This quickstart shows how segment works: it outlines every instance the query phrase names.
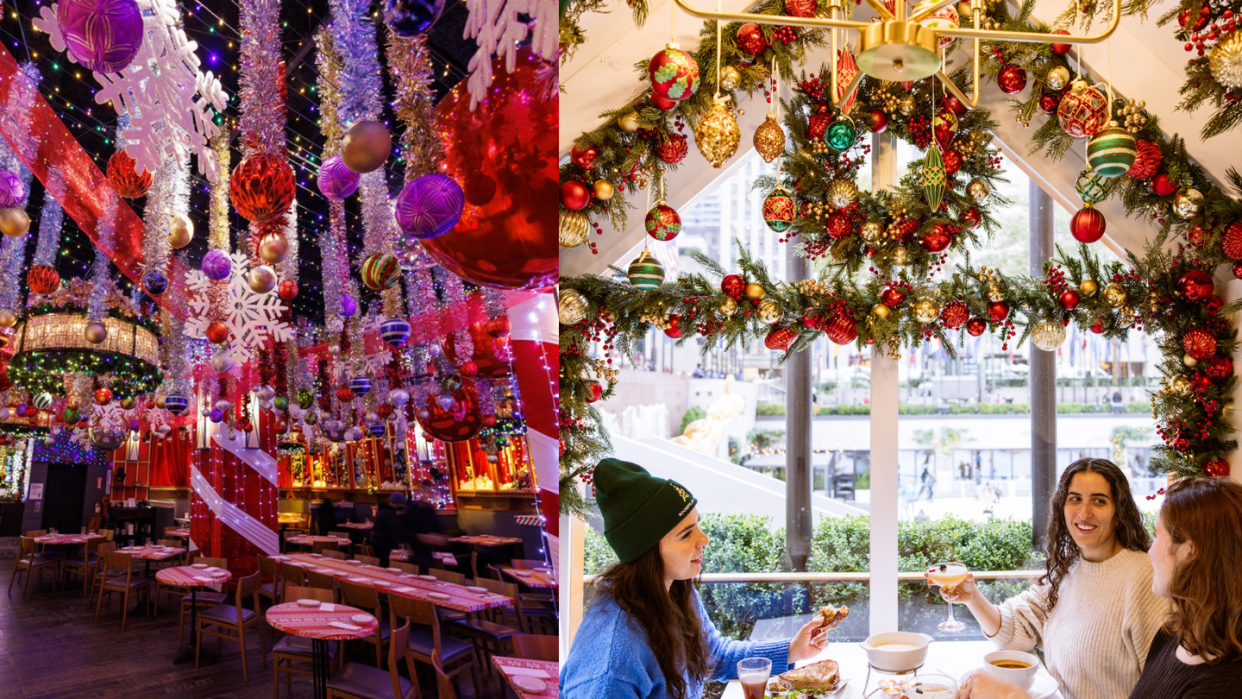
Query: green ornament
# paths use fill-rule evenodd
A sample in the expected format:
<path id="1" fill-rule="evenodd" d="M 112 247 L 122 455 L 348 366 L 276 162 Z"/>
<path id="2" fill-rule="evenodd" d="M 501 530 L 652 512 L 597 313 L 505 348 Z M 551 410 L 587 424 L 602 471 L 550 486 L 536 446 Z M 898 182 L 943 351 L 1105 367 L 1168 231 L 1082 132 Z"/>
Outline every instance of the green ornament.
<path id="1" fill-rule="evenodd" d="M 1137 154 L 1136 138 L 1124 129 L 1114 126 L 1096 135 L 1089 141 L 1087 149 L 1087 162 L 1090 168 L 1105 178 L 1115 178 L 1125 174 L 1134 164 Z"/>
<path id="2" fill-rule="evenodd" d="M 1076 191 L 1085 204 L 1094 204 L 1100 202 L 1107 196 L 1111 183 L 1107 177 L 1090 168 L 1086 168 L 1079 174 L 1075 185 Z"/>
<path id="3" fill-rule="evenodd" d="M 938 211 L 942 202 L 947 180 L 947 174 L 938 148 L 932 143 L 925 158 L 922 174 L 922 179 L 926 198 L 932 212 Z"/>
<path id="4" fill-rule="evenodd" d="M 273 402 L 276 409 L 282 411 L 287 410 L 289 402 L 287 397 L 283 396 L 276 396 Z"/>
<path id="5" fill-rule="evenodd" d="M 857 137 L 856 130 L 852 121 L 845 117 L 840 117 L 830 125 L 826 132 L 825 143 L 833 150 L 837 152 L 843 152 L 853 145 Z"/>
<path id="6" fill-rule="evenodd" d="M 62 414 L 62 421 L 66 424 L 76 423 L 78 419 L 78 414 L 76 410 L 72 408 L 66 408 Z"/>
<path id="7" fill-rule="evenodd" d="M 314 403 L 314 394 L 309 390 L 301 390 L 298 395 L 298 403 L 300 408 L 304 410 L 310 409 Z"/>
<path id="8" fill-rule="evenodd" d="M 629 280 L 635 287 L 646 290 L 658 288 L 664 281 L 665 272 L 661 263 L 645 249 L 639 257 L 634 259 L 628 267 L 627 276 Z"/>

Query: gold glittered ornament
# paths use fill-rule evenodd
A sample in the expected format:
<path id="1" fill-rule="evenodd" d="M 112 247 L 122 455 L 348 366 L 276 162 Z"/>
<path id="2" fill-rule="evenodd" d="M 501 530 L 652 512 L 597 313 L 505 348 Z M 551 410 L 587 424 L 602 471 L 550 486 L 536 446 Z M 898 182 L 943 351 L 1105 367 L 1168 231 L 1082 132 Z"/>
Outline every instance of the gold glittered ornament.
<path id="1" fill-rule="evenodd" d="M 1114 282 L 1108 285 L 1104 290 L 1103 295 L 1105 301 L 1111 308 L 1119 308 L 1125 305 L 1128 299 L 1128 295 L 1125 288 L 1120 283 Z"/>
<path id="2" fill-rule="evenodd" d="M 559 214 L 558 240 L 560 246 L 570 248 L 576 247 L 586 243 L 589 237 L 589 219 L 583 212 L 561 208 Z"/>
<path id="3" fill-rule="evenodd" d="M 728 106 L 728 97 L 718 97 L 715 103 L 700 119 L 694 130 L 696 145 L 704 157 L 715 168 L 719 168 L 736 153 L 740 140 L 740 132 L 733 109 Z"/>
<path id="4" fill-rule="evenodd" d="M 563 288 L 558 292 L 558 318 L 560 323 L 564 325 L 576 325 L 587 318 L 588 302 L 584 295 L 575 289 Z"/>
<path id="5" fill-rule="evenodd" d="M 859 233 L 864 242 L 871 243 L 875 243 L 882 239 L 884 232 L 883 226 L 878 222 L 869 220 L 865 222 L 860 226 Z"/>
<path id="6" fill-rule="evenodd" d="M 630 112 L 618 118 L 618 127 L 624 132 L 628 134 L 636 133 L 640 127 L 640 118 L 637 112 Z"/>
<path id="7" fill-rule="evenodd" d="M 275 287 L 278 281 L 278 276 L 272 267 L 265 265 L 259 265 L 252 268 L 244 274 L 244 278 L 251 290 L 257 294 L 266 294 L 272 291 Z"/>
<path id="8" fill-rule="evenodd" d="M 29 232 L 31 221 L 27 213 L 22 209 L 14 207 L 10 208 L 0 209 L 0 233 L 9 237 L 19 237 L 24 235 Z"/>
<path id="9" fill-rule="evenodd" d="M 1066 329 L 1058 320 L 1045 319 L 1035 323 L 1032 329 L 1031 340 L 1039 350 L 1052 351 L 1059 347 L 1066 340 Z"/>
<path id="10" fill-rule="evenodd" d="M 171 217 L 169 234 L 168 235 L 168 242 L 173 249 L 179 249 L 185 247 L 191 242 L 193 234 L 193 224 L 187 217 L 179 213 L 174 213 Z"/>
<path id="11" fill-rule="evenodd" d="M 966 193 L 971 200 L 976 203 L 981 203 L 987 199 L 991 193 L 991 188 L 988 182 L 981 178 L 974 178 L 967 184 Z"/>
<path id="12" fill-rule="evenodd" d="M 724 66 L 721 70 L 719 84 L 721 89 L 727 91 L 731 91 L 737 88 L 740 84 L 742 76 L 739 70 L 732 66 Z"/>
<path id="13" fill-rule="evenodd" d="M 18 319 L 16 312 L 11 309 L 5 308 L 0 309 L 0 327 L 7 328 L 13 327 L 16 323 Z"/>
<path id="14" fill-rule="evenodd" d="M 1098 283 L 1091 279 L 1086 279 L 1080 284 L 1079 289 L 1083 296 L 1089 297 L 1095 294 L 1098 290 Z"/>
<path id="15" fill-rule="evenodd" d="M 1169 388 L 1173 395 L 1179 398 L 1185 399 L 1190 397 L 1194 393 L 1193 382 L 1185 375 L 1178 375 L 1171 383 Z"/>
<path id="16" fill-rule="evenodd" d="M 615 195 L 615 188 L 609 180 L 605 179 L 598 179 L 593 183 L 592 190 L 596 198 L 601 201 L 608 201 Z"/>
<path id="17" fill-rule="evenodd" d="M 997 282 L 990 282 L 987 286 L 987 295 L 990 302 L 999 302 L 1005 299 L 1004 293 L 1002 287 Z"/>
<path id="18" fill-rule="evenodd" d="M 896 267 L 905 267 L 909 262 L 909 253 L 905 247 L 898 247 L 892 252 L 891 259 L 892 265 Z"/>
<path id="19" fill-rule="evenodd" d="M 732 297 L 727 297 L 718 310 L 721 315 L 725 317 L 730 317 L 735 314 L 738 308 L 737 302 Z"/>
<path id="20" fill-rule="evenodd" d="M 1174 213 L 1182 219 L 1188 221 L 1193 220 L 1199 216 L 1202 212 L 1204 202 L 1204 198 L 1202 194 L 1199 190 L 1191 188 L 1177 193 L 1174 199 L 1173 206 Z"/>
<path id="21" fill-rule="evenodd" d="M 85 325 L 83 332 L 84 339 L 90 343 L 96 345 L 101 344 L 107 339 L 108 333 L 107 328 L 103 322 L 96 320 L 92 320 Z"/>
<path id="22" fill-rule="evenodd" d="M 872 306 L 871 313 L 878 318 L 883 319 L 888 319 L 892 309 L 882 303 L 879 303 Z"/>
<path id="23" fill-rule="evenodd" d="M 779 306 L 774 300 L 764 300 L 759 305 L 757 309 L 757 314 L 761 322 L 768 325 L 773 325 L 780 321 L 783 315 Z"/>
<path id="24" fill-rule="evenodd" d="M 1223 86 L 1227 88 L 1237 88 L 1242 87 L 1242 30 L 1231 32 L 1216 42 L 1209 55 L 1208 64 L 1212 77 Z"/>
<path id="25" fill-rule="evenodd" d="M 783 129 L 770 112 L 766 119 L 756 130 L 753 137 L 753 146 L 765 162 L 770 163 L 784 151 L 786 137 Z"/>
<path id="26" fill-rule="evenodd" d="M 920 298 L 913 304 L 912 309 L 916 320 L 923 324 L 927 324 L 936 320 L 939 316 L 941 310 L 938 304 L 933 300 L 929 298 Z"/>
<path id="27" fill-rule="evenodd" d="M 827 202 L 833 209 L 845 209 L 854 204 L 857 200 L 859 191 L 856 184 L 851 180 L 843 178 L 835 178 L 829 183 L 826 196 Z"/>
<path id="28" fill-rule="evenodd" d="M 1058 65 L 1049 70 L 1045 76 L 1044 81 L 1048 88 L 1053 91 L 1061 91 L 1069 82 L 1071 77 L 1069 71 L 1066 67 Z"/>

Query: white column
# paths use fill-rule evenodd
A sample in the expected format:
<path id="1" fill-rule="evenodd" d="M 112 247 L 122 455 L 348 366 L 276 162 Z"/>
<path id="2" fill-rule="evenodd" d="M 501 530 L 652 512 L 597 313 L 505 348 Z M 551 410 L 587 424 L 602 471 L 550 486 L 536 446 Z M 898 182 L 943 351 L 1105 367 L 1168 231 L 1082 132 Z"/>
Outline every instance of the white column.
<path id="1" fill-rule="evenodd" d="M 586 523 L 576 517 L 561 515 L 559 525 L 562 537 L 560 551 L 561 560 L 560 568 L 563 573 L 567 571 L 569 585 L 563 585 L 559 591 L 559 606 L 561 613 L 559 621 L 560 657 L 566 658 L 576 631 L 582 620 L 584 612 L 584 547 Z"/>

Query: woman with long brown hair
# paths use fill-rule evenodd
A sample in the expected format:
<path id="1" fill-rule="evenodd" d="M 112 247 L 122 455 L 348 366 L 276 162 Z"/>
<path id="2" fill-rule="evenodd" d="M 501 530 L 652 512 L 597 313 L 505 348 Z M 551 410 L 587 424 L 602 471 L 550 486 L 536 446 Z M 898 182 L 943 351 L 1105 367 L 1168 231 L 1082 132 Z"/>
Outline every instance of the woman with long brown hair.
<path id="1" fill-rule="evenodd" d="M 600 576 L 597 596 L 584 618 L 560 674 L 560 699 L 696 699 L 705 680 L 735 679 L 737 662 L 751 656 L 771 659 L 773 673 L 785 672 L 793 662 L 816 655 L 824 645 L 823 621 L 818 618 L 805 625 L 793 639 L 766 643 L 740 642 L 723 638 L 705 614 L 697 589 L 704 548 L 709 540 L 698 526 L 697 502 L 685 488 L 670 480 L 655 478 L 639 465 L 609 458 L 600 462 L 593 473 L 597 500 L 604 523 L 604 536 L 621 561 Z"/>
<path id="2" fill-rule="evenodd" d="M 1167 616 L 1168 604 L 1152 593 L 1152 564 L 1146 554 L 1151 542 L 1123 472 L 1109 460 L 1087 458 L 1072 463 L 1062 475 L 1052 501 L 1047 529 L 1047 556 L 1045 572 L 1028 590 L 998 606 L 979 593 L 971 578 L 952 589 L 940 591 L 946 600 L 966 604 L 986 635 L 1001 649 L 1027 651 L 1042 647 L 1046 665 L 1066 699 L 1114 699 L 1128 695 L 1139 680 L 1152 638 Z"/>

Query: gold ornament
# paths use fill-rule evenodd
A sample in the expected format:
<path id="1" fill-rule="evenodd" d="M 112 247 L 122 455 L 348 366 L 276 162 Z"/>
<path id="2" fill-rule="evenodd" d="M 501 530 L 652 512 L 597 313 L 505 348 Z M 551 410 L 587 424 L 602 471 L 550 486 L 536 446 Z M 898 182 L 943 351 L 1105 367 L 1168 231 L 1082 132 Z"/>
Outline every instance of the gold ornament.
<path id="1" fill-rule="evenodd" d="M 883 238 L 884 227 L 878 222 L 869 220 L 863 223 L 860 227 L 860 236 L 865 242 L 874 244 Z"/>
<path id="2" fill-rule="evenodd" d="M 745 297 L 752 302 L 762 300 L 766 295 L 766 291 L 761 284 L 754 282 L 748 282 L 745 288 Z"/>
<path id="3" fill-rule="evenodd" d="M 732 297 L 727 297 L 721 305 L 718 312 L 724 317 L 730 317 L 734 315 L 738 309 L 737 303 Z"/>
<path id="4" fill-rule="evenodd" d="M 1183 355 L 1183 364 L 1189 368 L 1194 368 L 1199 364 L 1198 360 L 1188 353 Z"/>
<path id="5" fill-rule="evenodd" d="M 270 266 L 264 265 L 259 265 L 250 269 L 245 275 L 245 280 L 252 291 L 257 294 L 265 294 L 270 292 L 276 286 L 278 279 L 276 272 Z"/>
<path id="6" fill-rule="evenodd" d="M 740 131 L 732 108 L 728 106 L 728 99 L 720 96 L 713 105 L 700 119 L 694 131 L 696 145 L 702 154 L 715 168 L 719 168 L 736 153 L 740 140 Z"/>
<path id="7" fill-rule="evenodd" d="M 897 99 L 897 108 L 900 113 L 906 116 L 910 116 L 914 113 L 916 106 L 915 98 L 911 94 L 906 94 Z"/>
<path id="8" fill-rule="evenodd" d="M 1170 390 L 1176 397 L 1184 399 L 1190 397 L 1193 393 L 1193 383 L 1186 375 L 1178 375 L 1170 385 Z"/>
<path id="9" fill-rule="evenodd" d="M 576 325 L 586 319 L 588 307 L 587 299 L 576 289 L 564 288 L 559 291 L 558 298 L 559 305 L 558 310 L 559 322 L 564 325 Z"/>
<path id="10" fill-rule="evenodd" d="M 637 112 L 632 111 L 618 118 L 618 127 L 624 132 L 628 134 L 636 133 L 640 127 L 639 122 L 640 118 Z"/>
<path id="11" fill-rule="evenodd" d="M 1145 301 L 1145 307 L 1148 312 L 1154 315 L 1160 313 L 1161 307 L 1157 294 L 1151 293 Z"/>
<path id="12" fill-rule="evenodd" d="M 191 242 L 193 234 L 193 224 L 187 217 L 179 213 L 174 213 L 171 218 L 168 242 L 173 249 L 179 249 L 185 247 Z"/>
<path id="13" fill-rule="evenodd" d="M 15 207 L 11 208 L 0 209 L 0 232 L 9 237 L 19 237 L 24 235 L 29 232 L 30 225 L 31 221 L 28 215 L 24 210 Z"/>
<path id="14" fill-rule="evenodd" d="M 615 195 L 615 189 L 611 182 L 605 179 L 599 179 L 594 182 L 592 188 L 594 194 L 597 199 L 601 201 L 608 201 Z"/>
<path id="15" fill-rule="evenodd" d="M 101 344 L 107 339 L 108 333 L 107 328 L 104 323 L 97 320 L 94 320 L 87 323 L 83 331 L 84 339 L 92 344 Z"/>
<path id="16" fill-rule="evenodd" d="M 1080 285 L 1079 290 L 1083 296 L 1089 297 L 1095 294 L 1098 290 L 1098 285 L 1093 279 L 1085 279 Z"/>
<path id="17" fill-rule="evenodd" d="M 770 163 L 783 152 L 787 140 L 783 129 L 771 113 L 764 121 L 756 130 L 753 137 L 753 145 L 764 161 Z"/>
<path id="18" fill-rule="evenodd" d="M 1045 83 L 1050 90 L 1055 91 L 1061 91 L 1069 82 L 1071 77 L 1069 71 L 1066 67 L 1058 65 L 1049 70 L 1044 79 Z"/>
<path id="19" fill-rule="evenodd" d="M 731 91 L 737 88 L 740 84 L 742 76 L 739 70 L 732 66 L 724 66 L 721 70 L 719 83 L 722 90 Z"/>
<path id="20" fill-rule="evenodd" d="M 287 255 L 289 248 L 289 244 L 286 238 L 282 233 L 276 232 L 270 232 L 261 238 L 258 248 L 259 256 L 266 262 L 270 264 L 276 264 L 284 260 Z"/>
<path id="21" fill-rule="evenodd" d="M 1032 329 L 1031 339 L 1037 348 L 1044 351 L 1053 351 L 1066 340 L 1066 329 L 1058 320 L 1044 319 L 1036 323 Z"/>
<path id="22" fill-rule="evenodd" d="M 16 323 L 18 318 L 16 312 L 11 309 L 5 308 L 0 310 L 0 327 L 7 328 L 13 327 Z"/>
<path id="23" fill-rule="evenodd" d="M 1135 309 L 1124 304 L 1118 311 L 1117 316 L 1114 322 L 1115 326 L 1121 329 L 1127 329 L 1133 324 L 1135 316 Z"/>
<path id="24" fill-rule="evenodd" d="M 1193 220 L 1201 214 L 1204 201 L 1203 194 L 1196 189 L 1191 188 L 1180 192 L 1176 195 L 1173 204 L 1173 209 L 1174 213 L 1184 220 L 1188 221 Z"/>
<path id="25" fill-rule="evenodd" d="M 1242 31 L 1233 31 L 1217 41 L 1209 55 L 1209 68 L 1212 76 L 1222 85 L 1228 88 L 1237 88 L 1242 87 Z"/>
<path id="26" fill-rule="evenodd" d="M 1145 113 L 1145 101 L 1129 98 L 1122 110 L 1122 115 L 1125 116 L 1125 127 L 1128 132 L 1132 134 L 1136 134 L 1146 126 L 1148 119 Z"/>
<path id="27" fill-rule="evenodd" d="M 340 157 L 348 169 L 361 174 L 377 170 L 386 162 L 392 149 L 392 138 L 387 128 L 377 121 L 365 120 L 353 124 L 345 134 L 341 143 Z"/>
<path id="28" fill-rule="evenodd" d="M 871 308 L 871 313 L 878 318 L 883 319 L 887 319 L 891 313 L 891 309 L 883 303 L 877 303 Z"/>
<path id="29" fill-rule="evenodd" d="M 852 205 L 857 201 L 858 193 L 857 185 L 851 180 L 843 178 L 835 178 L 829 184 L 827 191 L 827 202 L 833 209 L 845 209 Z"/>
<path id="30" fill-rule="evenodd" d="M 936 320 L 939 316 L 941 309 L 935 301 L 929 298 L 919 298 L 913 305 L 913 312 L 916 319 L 923 324 L 927 324 Z"/>
<path id="31" fill-rule="evenodd" d="M 1119 308 L 1123 306 L 1127 303 L 1128 297 L 1126 290 L 1120 283 L 1114 282 L 1108 285 L 1103 292 L 1105 301 L 1111 308 Z"/>
<path id="32" fill-rule="evenodd" d="M 973 202 L 977 203 L 981 203 L 989 197 L 991 193 L 991 188 L 987 181 L 981 178 L 974 178 L 967 184 L 966 193 Z"/>
<path id="33" fill-rule="evenodd" d="M 990 282 L 987 286 L 987 295 L 990 302 L 1002 302 L 1005 298 L 1002 287 L 997 282 Z"/>
<path id="34" fill-rule="evenodd" d="M 558 238 L 560 246 L 570 248 L 579 246 L 587 242 L 589 235 L 589 219 L 583 212 L 561 208 L 559 214 Z"/>
<path id="35" fill-rule="evenodd" d="M 757 314 L 761 322 L 768 325 L 773 325 L 780 321 L 783 314 L 778 304 L 772 300 L 764 300 L 759 305 L 757 309 Z"/>
<path id="36" fill-rule="evenodd" d="M 909 254 L 905 247 L 898 247 L 892 252 L 891 259 L 892 265 L 896 267 L 905 267 L 909 262 Z"/>

